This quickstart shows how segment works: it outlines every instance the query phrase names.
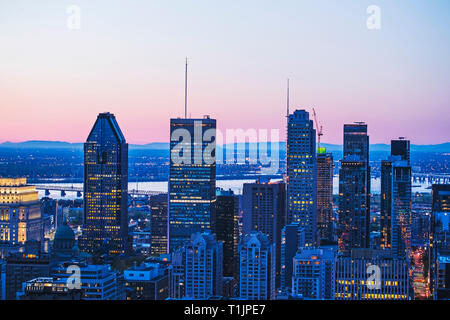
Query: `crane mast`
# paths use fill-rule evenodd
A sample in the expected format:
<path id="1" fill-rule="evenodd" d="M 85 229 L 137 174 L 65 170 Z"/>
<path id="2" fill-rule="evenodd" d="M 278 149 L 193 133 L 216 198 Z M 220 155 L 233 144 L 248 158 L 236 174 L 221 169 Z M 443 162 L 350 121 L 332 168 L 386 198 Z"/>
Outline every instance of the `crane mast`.
<path id="1" fill-rule="evenodd" d="M 318 150 L 320 150 L 320 145 L 321 137 L 323 134 L 322 130 L 322 126 L 319 122 L 317 118 L 317 115 L 315 110 L 313 107 L 313 114 L 316 127 L 318 138 Z"/>

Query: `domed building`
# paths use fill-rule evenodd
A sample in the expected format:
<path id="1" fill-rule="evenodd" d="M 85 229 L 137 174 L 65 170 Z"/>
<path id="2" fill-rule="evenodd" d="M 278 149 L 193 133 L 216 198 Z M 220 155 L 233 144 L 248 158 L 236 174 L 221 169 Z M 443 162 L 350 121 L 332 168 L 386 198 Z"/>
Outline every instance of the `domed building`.
<path id="1" fill-rule="evenodd" d="M 73 230 L 68 226 L 66 220 L 62 225 L 57 228 L 54 238 L 53 243 L 52 254 L 55 259 L 60 260 L 71 259 L 76 251 L 76 247 L 75 234 Z"/>

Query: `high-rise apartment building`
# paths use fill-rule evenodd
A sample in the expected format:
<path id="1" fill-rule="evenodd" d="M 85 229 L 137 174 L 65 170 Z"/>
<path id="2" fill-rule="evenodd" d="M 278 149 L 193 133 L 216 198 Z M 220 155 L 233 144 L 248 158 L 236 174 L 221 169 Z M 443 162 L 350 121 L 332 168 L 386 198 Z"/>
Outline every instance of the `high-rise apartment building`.
<path id="1" fill-rule="evenodd" d="M 260 232 L 252 231 L 251 233 L 244 236 L 239 245 L 240 261 L 240 280 L 239 282 L 240 298 L 250 300 L 265 300 L 274 299 L 276 290 L 275 287 L 275 244 L 270 242 L 267 236 Z"/>
<path id="2" fill-rule="evenodd" d="M 217 241 L 215 235 L 208 231 L 204 233 L 197 232 L 191 235 L 191 240 L 185 244 L 184 251 L 185 277 L 185 297 L 192 299 L 207 299 L 214 296 L 222 296 L 223 272 L 223 250 L 221 241 Z"/>

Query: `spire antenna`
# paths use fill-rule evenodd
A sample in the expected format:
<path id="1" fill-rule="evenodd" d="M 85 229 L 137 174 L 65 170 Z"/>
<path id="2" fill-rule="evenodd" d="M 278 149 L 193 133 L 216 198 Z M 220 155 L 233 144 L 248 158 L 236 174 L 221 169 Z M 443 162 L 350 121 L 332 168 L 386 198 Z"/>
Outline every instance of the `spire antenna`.
<path id="1" fill-rule="evenodd" d="M 287 115 L 285 116 L 289 117 L 290 107 L 290 81 L 288 77 L 287 82 Z"/>
<path id="2" fill-rule="evenodd" d="M 185 118 L 187 118 L 187 99 L 188 81 L 188 59 L 186 56 L 185 65 Z"/>

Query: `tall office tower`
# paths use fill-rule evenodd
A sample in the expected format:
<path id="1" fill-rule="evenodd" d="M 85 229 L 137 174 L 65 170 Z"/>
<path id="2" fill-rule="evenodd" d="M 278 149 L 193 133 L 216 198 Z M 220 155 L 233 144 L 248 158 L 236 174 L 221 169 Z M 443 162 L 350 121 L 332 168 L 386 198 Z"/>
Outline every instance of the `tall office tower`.
<path id="1" fill-rule="evenodd" d="M 275 248 L 275 244 L 270 242 L 267 236 L 260 232 L 251 231 L 251 233 L 244 236 L 239 245 L 240 259 L 240 298 L 248 300 L 265 300 L 274 299 L 275 295 Z"/>
<path id="2" fill-rule="evenodd" d="M 387 250 L 359 249 L 355 249 L 350 252 L 343 253 L 337 257 L 336 264 L 336 271 L 335 300 L 409 300 L 412 294 L 410 286 L 409 271 L 409 261 L 407 257 L 397 257 Z"/>
<path id="3" fill-rule="evenodd" d="M 231 189 L 226 191 L 218 188 L 216 191 L 216 207 L 215 212 L 216 216 L 215 221 L 215 228 L 214 233 L 216 234 L 217 240 L 223 242 L 223 277 L 237 277 L 237 252 L 236 254 L 237 249 L 235 246 L 236 234 L 238 230 L 237 225 L 237 215 L 238 215 L 236 202 L 239 201 Z"/>
<path id="4" fill-rule="evenodd" d="M 167 193 L 155 195 L 150 197 L 151 215 L 151 230 L 150 234 L 151 242 L 151 255 L 157 255 L 169 253 L 168 252 L 168 195 Z"/>
<path id="5" fill-rule="evenodd" d="M 292 283 L 293 267 L 293 259 L 299 249 L 305 247 L 305 235 L 304 228 L 298 223 L 291 223 L 291 224 L 284 226 L 282 230 L 281 241 L 281 275 L 280 288 L 284 291 L 290 291 Z"/>
<path id="6" fill-rule="evenodd" d="M 204 232 L 213 226 L 216 192 L 215 188 L 216 180 L 215 141 L 216 120 L 206 116 L 202 119 L 171 119 L 170 124 L 171 141 L 170 146 L 169 207 L 169 248 L 170 252 L 184 245 L 185 241 L 189 240 L 191 234 L 197 232 Z"/>
<path id="7" fill-rule="evenodd" d="M 248 234 L 252 231 L 259 231 L 266 235 L 271 243 L 275 243 L 276 249 L 275 255 L 276 267 L 276 276 L 275 283 L 277 289 L 280 284 L 281 262 L 281 230 L 284 226 L 286 222 L 285 212 L 285 203 L 286 199 L 285 188 L 285 184 L 281 182 L 274 183 L 257 181 L 257 183 L 245 183 L 243 187 L 243 233 Z"/>
<path id="8" fill-rule="evenodd" d="M 113 113 L 100 113 L 84 145 L 84 216 L 83 229 L 79 244 L 82 251 L 93 253 L 100 249 L 112 255 L 129 254 L 131 250 L 131 243 L 128 233 L 128 146 Z"/>
<path id="9" fill-rule="evenodd" d="M 326 153 L 325 148 L 318 150 L 317 157 L 317 218 L 319 234 L 321 241 L 333 241 L 333 225 L 334 221 L 333 216 L 333 157 L 331 153 Z"/>
<path id="10" fill-rule="evenodd" d="M 4 241 L 13 245 L 22 244 L 29 240 L 34 240 L 42 242 L 43 238 L 43 227 L 40 204 L 38 197 L 38 193 L 35 189 L 35 186 L 27 185 L 26 178 L 0 178 L 0 241 Z"/>
<path id="11" fill-rule="evenodd" d="M 287 145 L 287 223 L 298 222 L 304 227 L 306 235 L 306 246 L 312 246 L 316 244 L 317 210 L 316 196 L 317 188 L 316 149 L 316 132 L 313 126 L 313 121 L 309 119 L 309 113 L 304 110 L 297 110 L 288 116 Z"/>
<path id="12" fill-rule="evenodd" d="M 391 248 L 395 254 L 402 255 L 411 249 L 411 198 L 412 194 L 410 157 L 409 146 L 409 141 L 405 140 L 393 140 L 391 143 L 391 155 L 388 160 L 383 160 L 381 164 L 381 214 L 380 218 L 381 236 L 381 248 L 386 249 Z"/>
<path id="13" fill-rule="evenodd" d="M 370 219 L 370 181 L 369 152 L 369 137 L 367 134 L 367 125 L 362 123 L 344 124 L 344 158 L 341 162 L 341 168 L 339 172 L 339 206 L 338 219 L 339 249 L 345 251 L 354 248 L 368 248 L 370 241 L 369 227 Z"/>
<path id="14" fill-rule="evenodd" d="M 430 225 L 430 235 L 429 254 L 430 268 L 429 274 L 431 295 L 436 299 L 450 299 L 450 184 L 432 184 L 432 211 Z"/>
<path id="15" fill-rule="evenodd" d="M 207 299 L 214 296 L 222 296 L 223 272 L 223 250 L 221 241 L 217 241 L 215 235 L 208 231 L 204 233 L 197 232 L 191 235 L 191 240 L 184 246 L 185 276 L 185 297 L 192 299 Z"/>
<path id="16" fill-rule="evenodd" d="M 333 300 L 335 292 L 335 250 L 331 248 L 327 249 L 319 249 L 305 248 L 300 250 L 295 256 L 293 260 L 293 264 L 294 270 L 292 280 L 292 295 L 308 299 L 325 300 Z"/>
<path id="17" fill-rule="evenodd" d="M 125 300 L 126 297 L 123 274 L 120 272 L 111 269 L 110 265 L 93 265 L 82 262 L 80 263 L 69 262 L 54 267 L 52 277 L 61 279 L 66 283 L 73 283 L 73 271 L 68 273 L 69 267 L 75 268 L 78 267 L 80 272 L 80 283 L 82 294 L 82 300 Z"/>

